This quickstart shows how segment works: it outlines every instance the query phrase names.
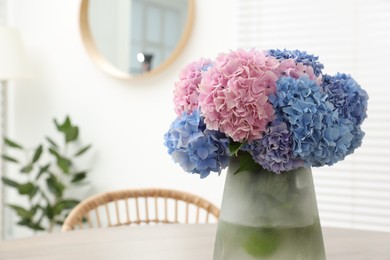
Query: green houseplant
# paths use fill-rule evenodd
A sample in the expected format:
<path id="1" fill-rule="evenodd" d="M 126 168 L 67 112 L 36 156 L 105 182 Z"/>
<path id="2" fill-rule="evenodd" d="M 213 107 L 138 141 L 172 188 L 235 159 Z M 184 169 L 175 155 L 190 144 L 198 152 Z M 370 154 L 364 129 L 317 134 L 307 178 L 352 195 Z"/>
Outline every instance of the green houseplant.
<path id="1" fill-rule="evenodd" d="M 87 175 L 88 170 L 78 170 L 75 161 L 89 150 L 92 145 L 80 145 L 78 141 L 79 133 L 79 127 L 73 124 L 70 117 L 66 116 L 65 120 L 61 123 L 54 119 L 54 124 L 56 129 L 63 140 L 59 142 L 50 137 L 46 136 L 44 142 L 40 143 L 35 149 L 29 149 L 22 145 L 6 137 L 4 139 L 4 143 L 12 155 L 8 154 L 2 154 L 2 158 L 7 162 L 15 164 L 19 169 L 18 177 L 13 173 L 8 174 L 8 177 L 2 177 L 3 183 L 9 187 L 14 188 L 27 202 L 25 205 L 7 204 L 16 214 L 19 218 L 17 224 L 23 226 L 27 227 L 35 231 L 45 231 L 52 232 L 56 225 L 62 225 L 65 218 L 71 209 L 80 202 L 78 199 L 66 196 L 66 192 L 69 188 L 79 186 L 84 183 Z"/>

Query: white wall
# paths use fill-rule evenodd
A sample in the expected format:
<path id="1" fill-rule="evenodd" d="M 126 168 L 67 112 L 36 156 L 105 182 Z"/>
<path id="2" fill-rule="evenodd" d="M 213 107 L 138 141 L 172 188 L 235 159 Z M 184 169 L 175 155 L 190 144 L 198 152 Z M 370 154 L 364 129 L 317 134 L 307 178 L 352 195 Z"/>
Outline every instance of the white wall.
<path id="1" fill-rule="evenodd" d="M 233 1 L 219 0 L 196 0 L 196 18 L 190 41 L 174 64 L 160 74 L 142 81 L 123 81 L 112 78 L 106 75 L 96 67 L 88 56 L 81 41 L 78 22 L 80 1 L 42 0 L 9 0 L 10 9 L 9 18 L 11 24 L 19 28 L 26 46 L 35 66 L 35 78 L 29 81 L 15 82 L 10 90 L 9 105 L 9 136 L 25 144 L 33 146 L 47 134 L 53 133 L 52 117 L 63 118 L 68 113 L 81 128 L 81 138 L 83 143 L 93 143 L 93 155 L 89 159 L 92 170 L 90 174 L 91 188 L 82 192 L 85 196 L 93 193 L 116 189 L 143 187 L 165 187 L 183 190 L 198 194 L 219 205 L 222 197 L 224 178 L 213 175 L 203 180 L 182 172 L 180 166 L 173 163 L 163 144 L 163 136 L 175 117 L 172 100 L 173 85 L 181 68 L 186 64 L 201 57 L 214 57 L 220 52 L 234 49 L 234 40 Z M 8 237 L 20 237 L 28 234 L 22 229 L 8 226 L 7 233 Z M 8 195 L 9 200 L 17 199 L 12 193 Z M 8 223 L 16 221 L 12 218 Z"/>

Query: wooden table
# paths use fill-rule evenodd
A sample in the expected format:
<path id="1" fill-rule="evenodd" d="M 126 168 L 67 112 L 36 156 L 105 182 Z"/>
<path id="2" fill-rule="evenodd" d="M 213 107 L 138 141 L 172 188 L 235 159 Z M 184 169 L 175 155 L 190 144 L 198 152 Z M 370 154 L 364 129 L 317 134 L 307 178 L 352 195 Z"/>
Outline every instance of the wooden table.
<path id="1" fill-rule="evenodd" d="M 0 260 L 6 260 L 88 260 L 177 260 L 212 260 L 214 238 L 216 230 L 216 224 L 209 225 L 174 225 L 121 227 L 78 231 L 45 235 L 29 238 L 19 239 L 0 242 Z M 323 232 L 328 260 L 390 260 L 390 233 L 386 233 L 340 229 L 328 228 L 323 228 Z"/>

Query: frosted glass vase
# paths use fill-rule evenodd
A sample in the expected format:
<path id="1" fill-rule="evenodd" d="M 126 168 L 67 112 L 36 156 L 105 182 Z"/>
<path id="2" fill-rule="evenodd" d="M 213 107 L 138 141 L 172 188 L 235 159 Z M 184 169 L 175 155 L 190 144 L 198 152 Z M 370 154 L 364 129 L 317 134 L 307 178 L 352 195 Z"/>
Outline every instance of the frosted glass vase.
<path id="1" fill-rule="evenodd" d="M 252 260 L 256 259 L 273 260 L 322 260 L 326 259 L 312 176 L 311 168 L 301 168 L 280 174 L 273 173 L 265 170 L 251 171 L 245 171 L 234 174 L 238 169 L 240 157 L 234 157 L 230 163 L 227 174 L 214 249 L 214 260 Z"/>

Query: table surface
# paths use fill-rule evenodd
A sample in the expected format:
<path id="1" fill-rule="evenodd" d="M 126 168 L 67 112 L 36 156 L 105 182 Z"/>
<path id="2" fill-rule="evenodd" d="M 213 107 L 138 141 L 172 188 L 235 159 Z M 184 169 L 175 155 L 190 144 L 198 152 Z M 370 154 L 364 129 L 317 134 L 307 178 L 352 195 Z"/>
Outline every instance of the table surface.
<path id="1" fill-rule="evenodd" d="M 150 260 L 162 259 L 177 260 L 212 260 L 214 238 L 217 224 L 185 225 L 179 225 L 139 226 L 129 226 L 75 231 L 62 233 L 57 233 L 27 238 L 4 241 L 0 242 L 0 260 L 7 260 L 66 260 L 75 259 L 90 260 L 117 260 L 121 259 Z M 323 233 L 328 260 L 390 260 L 390 233 L 330 228 L 323 228 Z"/>

